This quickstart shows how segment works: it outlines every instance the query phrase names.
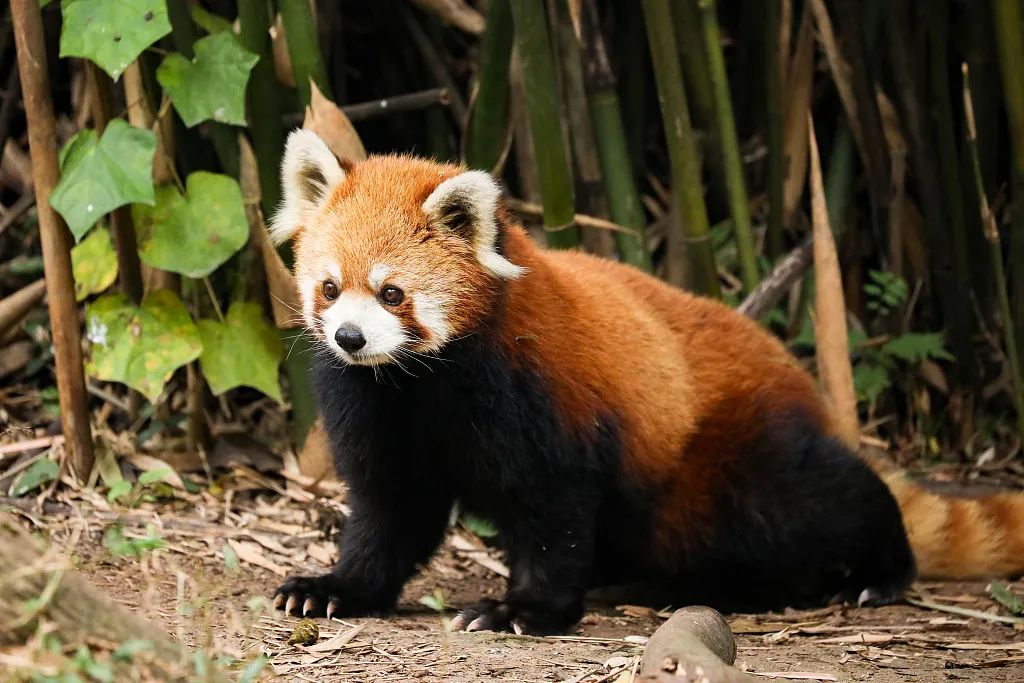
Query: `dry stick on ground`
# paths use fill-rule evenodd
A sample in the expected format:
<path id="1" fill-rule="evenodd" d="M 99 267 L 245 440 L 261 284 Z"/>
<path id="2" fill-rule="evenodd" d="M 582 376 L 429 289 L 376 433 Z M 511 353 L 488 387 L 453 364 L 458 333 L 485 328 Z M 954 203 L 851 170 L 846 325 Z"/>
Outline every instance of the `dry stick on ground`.
<path id="1" fill-rule="evenodd" d="M 0 301 L 0 337 L 4 336 L 7 331 L 18 323 L 44 296 L 46 289 L 46 283 L 44 279 L 40 279 L 31 284 L 24 287 L 11 294 Z"/>
<path id="2" fill-rule="evenodd" d="M 26 212 L 35 204 L 36 199 L 32 192 L 26 192 L 10 207 L 0 220 L 0 236 L 11 225 L 15 223 Z"/>
<path id="3" fill-rule="evenodd" d="M 72 238 L 62 219 L 49 204 L 49 198 L 59 176 L 54 118 L 39 0 L 12 0 L 11 6 L 28 131 L 48 299 L 63 431 L 72 473 L 82 481 L 87 479 L 93 464 L 93 450 L 84 375 L 77 307 L 72 274 L 70 253 Z"/>
<path id="4" fill-rule="evenodd" d="M 813 121 L 809 115 L 807 120 L 811 200 L 814 243 L 813 249 L 816 278 L 815 327 L 818 368 L 826 394 L 830 400 L 837 419 L 839 436 L 853 449 L 859 447 L 859 426 L 849 353 L 843 285 L 826 203 Z"/>
<path id="5" fill-rule="evenodd" d="M 129 640 L 145 640 L 151 645 L 135 656 L 159 680 L 187 680 L 192 670 L 192 656 L 151 623 L 111 601 L 71 569 L 69 559 L 52 553 L 42 553 L 34 539 L 19 527 L 11 515 L 0 515 L 0 599 L 11 611 L 33 604 L 32 612 L 23 613 L 12 620 L 0 619 L 0 645 L 16 645 L 25 643 L 34 636 L 39 622 L 44 621 L 53 626 L 55 635 L 64 643 L 77 644 L 100 641 L 118 645 Z M 212 666 L 209 681 L 225 681 L 230 680 Z"/>
<path id="6" fill-rule="evenodd" d="M 649 680 L 682 681 L 705 681 L 709 683 L 738 683 L 751 682 L 756 679 L 732 667 L 736 654 L 736 647 L 733 635 L 728 624 L 720 613 L 708 607 L 694 606 L 678 610 L 663 624 L 655 632 L 648 641 L 641 664 L 641 674 Z"/>

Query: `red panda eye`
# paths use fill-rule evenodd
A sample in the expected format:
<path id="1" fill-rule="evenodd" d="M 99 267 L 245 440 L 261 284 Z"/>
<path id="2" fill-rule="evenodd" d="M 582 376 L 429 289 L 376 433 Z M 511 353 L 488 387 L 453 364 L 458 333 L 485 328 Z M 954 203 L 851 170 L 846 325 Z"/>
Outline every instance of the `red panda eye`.
<path id="1" fill-rule="evenodd" d="M 394 286 L 389 285 L 383 288 L 381 292 L 381 298 L 384 303 L 393 306 L 400 304 L 404 298 L 404 294 L 402 290 Z"/>
<path id="2" fill-rule="evenodd" d="M 322 289 L 324 297 L 329 300 L 333 300 L 337 298 L 338 294 L 338 287 L 333 281 L 324 281 L 322 284 Z"/>

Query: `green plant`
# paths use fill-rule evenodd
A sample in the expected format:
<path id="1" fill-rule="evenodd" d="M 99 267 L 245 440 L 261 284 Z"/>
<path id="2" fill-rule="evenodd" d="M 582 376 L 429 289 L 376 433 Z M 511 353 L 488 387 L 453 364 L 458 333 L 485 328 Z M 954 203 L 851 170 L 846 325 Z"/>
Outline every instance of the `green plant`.
<path id="1" fill-rule="evenodd" d="M 61 176 L 49 203 L 64 217 L 78 244 L 72 253 L 78 300 L 87 300 L 86 332 L 91 348 L 86 370 L 94 378 L 130 385 L 153 403 L 159 401 L 173 372 L 197 359 L 213 392 L 218 395 L 240 386 L 251 386 L 282 402 L 278 371 L 284 348 L 276 332 L 265 320 L 260 305 L 235 296 L 225 316 L 210 277 L 239 269 L 236 257 L 249 240 L 249 227 L 238 181 L 227 175 L 198 169 L 169 184 L 154 184 L 153 165 L 158 136 L 116 117 L 101 132 L 89 128 L 76 134 L 60 151 Z M 174 51 L 165 55 L 155 73 L 165 104 L 158 116 L 178 115 L 186 128 L 227 124 L 246 126 L 245 91 L 258 56 L 245 48 L 226 20 L 195 6 L 191 17 L 199 26 L 184 26 L 175 36 L 185 54 Z M 62 5 L 61 54 L 90 60 L 116 80 L 132 62 L 166 36 L 183 17 L 170 17 L 162 0 L 66 0 Z M 195 295 L 186 303 L 177 290 L 150 291 L 137 303 L 124 294 L 106 292 L 118 275 L 118 253 L 102 220 L 104 214 L 130 205 L 138 240 L 138 253 L 129 257 L 185 278 L 184 290 L 209 293 L 208 305 Z M 127 492 L 119 486 L 115 498 Z"/>
<path id="2" fill-rule="evenodd" d="M 867 309 L 882 319 L 906 303 L 909 293 L 909 288 L 906 282 L 898 276 L 888 272 L 871 270 L 868 275 L 870 282 L 866 283 L 863 289 L 868 298 L 866 305 Z"/>
<path id="3" fill-rule="evenodd" d="M 121 524 L 115 524 L 105 531 L 103 537 L 103 545 L 113 557 L 130 557 L 138 560 L 144 554 L 150 551 L 165 547 L 165 541 L 157 535 L 155 526 L 148 524 L 146 535 L 140 538 L 134 538 L 126 536 Z"/>

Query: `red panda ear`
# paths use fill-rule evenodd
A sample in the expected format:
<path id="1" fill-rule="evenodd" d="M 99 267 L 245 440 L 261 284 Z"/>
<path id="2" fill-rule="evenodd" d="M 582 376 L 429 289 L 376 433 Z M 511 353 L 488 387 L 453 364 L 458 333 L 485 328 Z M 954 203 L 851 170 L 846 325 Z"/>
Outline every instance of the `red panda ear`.
<path id="1" fill-rule="evenodd" d="M 272 241 L 277 245 L 289 240 L 307 223 L 328 198 L 332 189 L 345 179 L 345 170 L 321 138 L 311 131 L 298 128 L 290 134 L 287 141 L 281 167 L 282 202 L 268 229 Z"/>
<path id="2" fill-rule="evenodd" d="M 466 240 L 473 246 L 480 264 L 495 276 L 504 279 L 515 279 L 524 274 L 525 269 L 512 263 L 496 251 L 498 232 L 497 209 L 501 191 L 498 185 L 490 175 L 482 171 L 468 171 L 440 183 L 424 202 L 422 208 L 431 223 L 456 234 Z"/>

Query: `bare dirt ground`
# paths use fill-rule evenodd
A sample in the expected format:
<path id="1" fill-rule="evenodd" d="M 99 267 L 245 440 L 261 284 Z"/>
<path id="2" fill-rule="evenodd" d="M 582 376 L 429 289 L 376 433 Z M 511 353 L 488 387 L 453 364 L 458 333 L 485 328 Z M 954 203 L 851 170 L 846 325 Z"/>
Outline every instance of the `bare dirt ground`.
<path id="1" fill-rule="evenodd" d="M 269 596 L 285 573 L 325 570 L 335 554 L 329 539 L 314 527 L 330 515 L 315 514 L 315 506 L 285 496 L 253 499 L 250 504 L 208 508 L 197 495 L 190 506 L 151 506 L 122 515 L 123 536 L 130 539 L 157 533 L 167 545 L 138 559 L 113 556 L 101 539 L 112 517 L 100 521 L 87 515 L 22 515 L 26 524 L 48 532 L 52 541 L 63 548 L 77 535 L 73 553 L 82 572 L 115 601 L 144 614 L 191 647 L 210 647 L 236 655 L 266 654 L 276 675 L 291 681 L 631 681 L 646 639 L 668 614 L 645 608 L 593 602 L 578 630 L 568 637 L 539 639 L 487 633 L 447 633 L 442 615 L 419 601 L 438 592 L 451 611 L 503 589 L 501 558 L 463 529 L 455 530 L 435 559 L 406 587 L 397 615 L 319 623 L 319 642 L 310 648 L 286 643 L 298 620 L 269 609 Z M 739 645 L 737 665 L 767 679 L 877 682 L 1024 681 L 1024 627 L 932 609 L 899 605 L 880 608 L 834 608 L 781 614 L 727 615 Z M 978 583 L 920 585 L 919 593 L 938 606 L 1006 615 Z M 1020 594 L 1024 584 L 1010 585 Z"/>

